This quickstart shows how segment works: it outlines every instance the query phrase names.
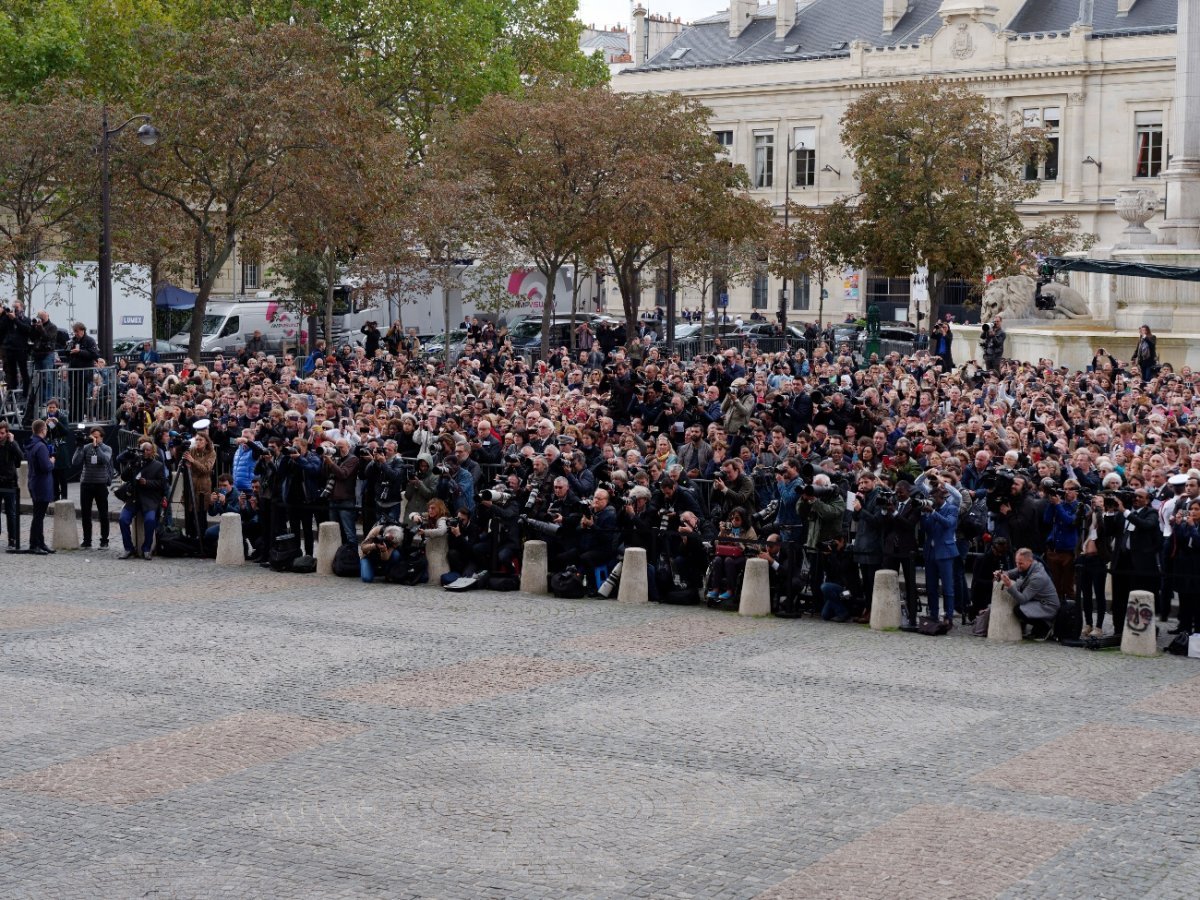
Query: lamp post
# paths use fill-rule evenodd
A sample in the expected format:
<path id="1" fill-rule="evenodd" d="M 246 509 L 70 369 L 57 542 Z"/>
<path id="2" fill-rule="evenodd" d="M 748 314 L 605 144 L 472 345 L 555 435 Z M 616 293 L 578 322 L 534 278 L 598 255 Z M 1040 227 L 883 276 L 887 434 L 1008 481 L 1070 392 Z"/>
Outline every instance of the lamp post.
<path id="1" fill-rule="evenodd" d="M 150 115 L 140 114 L 133 116 L 116 128 L 108 128 L 108 111 L 106 106 L 102 108 L 101 151 L 101 220 L 102 230 L 99 266 L 98 343 L 101 354 L 107 362 L 111 362 L 113 339 L 113 314 L 112 301 L 110 199 L 110 139 L 136 120 L 144 123 L 137 129 L 138 140 L 145 146 L 153 146 L 159 140 L 159 131 L 150 122 Z"/>
<path id="2" fill-rule="evenodd" d="M 785 186 L 785 197 L 783 222 L 785 241 L 790 240 L 789 226 L 790 188 L 792 165 L 792 158 L 795 150 L 792 135 L 788 134 L 786 141 Z M 785 268 L 781 292 L 777 320 L 786 339 L 787 332 L 788 280 Z"/>

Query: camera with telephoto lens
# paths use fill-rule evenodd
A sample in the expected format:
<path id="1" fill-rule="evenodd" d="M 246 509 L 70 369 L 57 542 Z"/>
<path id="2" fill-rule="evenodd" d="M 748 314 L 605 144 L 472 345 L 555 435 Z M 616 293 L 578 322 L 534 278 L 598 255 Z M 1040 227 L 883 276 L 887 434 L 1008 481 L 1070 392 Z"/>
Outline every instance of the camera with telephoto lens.
<path id="1" fill-rule="evenodd" d="M 535 485 L 536 486 L 531 487 L 528 497 L 524 506 L 524 510 L 530 510 L 536 507 L 539 496 L 539 487 Z"/>
<path id="2" fill-rule="evenodd" d="M 767 506 L 751 515 L 751 522 L 755 529 L 758 530 L 775 522 L 780 504 L 779 499 L 774 499 Z"/>
<path id="3" fill-rule="evenodd" d="M 480 501 L 486 501 L 502 505 L 508 503 L 513 497 L 513 495 L 504 491 L 497 489 L 484 489 L 478 493 L 477 498 Z"/>
<path id="4" fill-rule="evenodd" d="M 891 507 L 895 505 L 896 493 L 893 489 L 880 488 L 878 492 L 877 497 L 878 504 L 883 507 Z"/>
<path id="5" fill-rule="evenodd" d="M 678 529 L 679 519 L 678 513 L 670 509 L 662 509 L 659 514 L 658 531 L 663 532 Z"/>
<path id="6" fill-rule="evenodd" d="M 935 508 L 935 504 L 933 498 L 921 497 L 915 501 L 917 507 L 922 514 L 928 514 L 933 512 Z"/>
<path id="7" fill-rule="evenodd" d="M 519 523 L 524 526 L 532 533 L 547 536 L 552 536 L 556 535 L 561 526 L 556 523 L 543 521 L 523 515 L 518 518 Z"/>
<path id="8" fill-rule="evenodd" d="M 450 475 L 450 467 L 444 464 L 440 464 L 433 468 L 436 474 L 441 477 L 445 477 Z"/>
<path id="9" fill-rule="evenodd" d="M 1011 501 L 1013 495 L 1014 481 L 1018 473 L 1011 468 L 1003 467 L 985 472 L 981 483 L 987 490 L 987 506 L 991 512 L 997 513 L 1001 504 Z"/>

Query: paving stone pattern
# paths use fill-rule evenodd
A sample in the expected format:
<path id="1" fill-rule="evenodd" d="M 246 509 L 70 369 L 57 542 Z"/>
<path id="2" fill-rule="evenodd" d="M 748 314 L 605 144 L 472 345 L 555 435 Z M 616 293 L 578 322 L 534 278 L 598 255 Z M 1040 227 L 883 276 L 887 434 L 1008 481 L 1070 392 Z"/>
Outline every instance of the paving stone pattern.
<path id="1" fill-rule="evenodd" d="M 1200 662 L 1180 658 L 1135 659 L 1044 644 L 994 646 L 961 633 L 938 639 L 814 621 L 748 620 L 702 609 L 404 588 L 183 561 L 118 561 L 114 550 L 0 560 L 0 898 L 266 897 L 607 898 L 1122 898 L 1193 899 L 1200 883 Z"/>

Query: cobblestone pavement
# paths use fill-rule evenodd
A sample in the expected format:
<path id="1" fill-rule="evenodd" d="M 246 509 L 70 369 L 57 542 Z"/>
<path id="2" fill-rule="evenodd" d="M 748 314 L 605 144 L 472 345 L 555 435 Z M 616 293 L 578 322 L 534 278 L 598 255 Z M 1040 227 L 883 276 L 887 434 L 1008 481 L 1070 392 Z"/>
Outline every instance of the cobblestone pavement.
<path id="1" fill-rule="evenodd" d="M 121 561 L 111 551 L 0 559 L 0 898 L 416 897 L 889 898 L 1195 898 L 1200 872 L 1200 661 L 1168 657 L 1146 660 L 1040 644 L 998 647 L 961 633 L 938 639 L 813 621 L 748 620 L 708 610 L 403 588 L 185 561 Z"/>

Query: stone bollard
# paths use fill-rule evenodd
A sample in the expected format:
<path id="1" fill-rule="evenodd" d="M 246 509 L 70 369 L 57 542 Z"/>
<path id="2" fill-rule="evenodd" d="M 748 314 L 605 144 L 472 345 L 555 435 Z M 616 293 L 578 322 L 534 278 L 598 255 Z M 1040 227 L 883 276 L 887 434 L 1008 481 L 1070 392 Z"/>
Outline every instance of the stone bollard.
<path id="1" fill-rule="evenodd" d="M 1127 608 L 1127 615 L 1122 634 L 1120 650 L 1125 654 L 1147 657 L 1158 655 L 1157 631 L 1155 616 L 1155 599 L 1151 592 L 1138 590 L 1130 593 Z"/>
<path id="2" fill-rule="evenodd" d="M 1014 612 L 1014 601 L 1001 582 L 994 582 L 988 622 L 987 640 L 998 642 L 1018 642 L 1022 639 L 1023 627 Z"/>
<path id="3" fill-rule="evenodd" d="M 549 593 L 548 584 L 548 553 L 546 541 L 527 541 L 523 546 L 521 569 L 520 588 L 522 592 L 545 595 Z"/>
<path id="4" fill-rule="evenodd" d="M 892 630 L 899 629 L 901 624 L 901 600 L 899 584 L 899 574 L 896 570 L 880 569 L 875 572 L 872 601 L 870 612 L 870 629 L 875 630 Z"/>
<path id="5" fill-rule="evenodd" d="M 220 566 L 240 566 L 246 564 L 242 527 L 242 519 L 239 513 L 227 512 L 220 515 L 216 563 Z"/>
<path id="6" fill-rule="evenodd" d="M 771 615 L 770 571 L 769 564 L 765 559 L 752 558 L 747 560 L 744 568 L 738 612 L 740 616 L 756 617 Z"/>
<path id="7" fill-rule="evenodd" d="M 341 545 L 341 531 L 339 523 L 335 521 L 326 521 L 319 524 L 316 552 L 316 575 L 333 575 L 333 566 L 334 558 Z"/>
<path id="8" fill-rule="evenodd" d="M 79 548 L 81 543 L 74 505 L 71 500 L 58 500 L 53 503 L 53 523 L 52 550 L 74 550 Z"/>
<path id="9" fill-rule="evenodd" d="M 19 466 L 18 479 L 19 498 L 18 501 L 19 506 L 31 505 L 31 501 L 28 486 L 28 461 L 22 461 Z"/>
<path id="10" fill-rule="evenodd" d="M 619 588 L 618 601 L 622 603 L 649 603 L 647 551 L 643 548 L 627 547 L 624 553 Z"/>
<path id="11" fill-rule="evenodd" d="M 145 534 L 142 517 L 139 515 L 132 516 L 130 531 L 133 542 L 133 549 L 137 555 L 141 553 Z"/>
<path id="12" fill-rule="evenodd" d="M 448 559 L 448 534 L 431 536 L 426 539 L 425 549 L 428 572 L 428 583 L 440 587 L 441 583 L 441 577 L 450 571 Z"/>

